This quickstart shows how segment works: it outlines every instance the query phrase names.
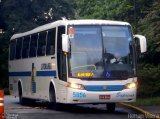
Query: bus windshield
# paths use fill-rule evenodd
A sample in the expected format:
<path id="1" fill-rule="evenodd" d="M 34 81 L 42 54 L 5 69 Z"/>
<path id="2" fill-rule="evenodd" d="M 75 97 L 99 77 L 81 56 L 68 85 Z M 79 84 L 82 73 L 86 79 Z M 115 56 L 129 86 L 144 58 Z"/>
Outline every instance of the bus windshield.
<path id="1" fill-rule="evenodd" d="M 69 64 L 69 76 L 84 79 L 82 78 L 93 79 L 123 79 L 128 77 L 132 77 L 135 73 L 135 63 L 134 52 L 134 48 L 132 44 L 132 35 L 130 29 L 130 27 L 126 26 L 114 26 L 108 25 L 100 26 L 96 25 L 94 26 L 87 25 L 79 26 L 81 25 L 76 25 L 74 26 L 69 26 L 69 28 L 72 27 L 72 33 L 69 33 L 69 36 L 71 44 L 71 49 L 68 62 Z"/>

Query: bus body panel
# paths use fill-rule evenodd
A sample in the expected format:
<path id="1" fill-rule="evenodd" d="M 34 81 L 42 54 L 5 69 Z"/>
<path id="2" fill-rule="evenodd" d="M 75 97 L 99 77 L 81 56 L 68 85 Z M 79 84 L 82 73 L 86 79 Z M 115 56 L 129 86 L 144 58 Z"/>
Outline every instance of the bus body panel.
<path id="1" fill-rule="evenodd" d="M 14 61 L 10 61 L 9 63 L 10 67 L 10 74 L 11 76 L 9 77 L 10 83 L 11 84 L 12 82 L 13 86 L 13 94 L 17 96 L 18 96 L 18 92 L 17 88 L 18 84 L 18 81 L 21 81 L 22 85 L 23 95 L 25 97 L 34 98 L 43 99 L 47 99 L 48 101 L 49 93 L 49 88 L 48 88 L 52 79 L 56 82 L 57 78 L 55 78 L 54 77 L 54 76 L 49 76 L 54 74 L 49 74 L 51 71 L 55 72 L 55 76 L 56 77 L 56 68 L 55 59 L 51 59 L 52 56 L 47 56 L 45 57 L 33 58 Z M 36 82 L 36 93 L 32 93 L 32 86 L 31 82 L 32 76 L 32 66 L 34 63 L 34 67 L 36 71 L 36 73 L 40 76 L 35 76 L 34 79 L 35 77 L 34 81 Z M 48 63 L 52 63 L 53 65 L 52 69 L 49 70 L 45 69 L 41 69 L 44 68 L 48 68 L 46 67 L 41 65 L 50 64 Z M 20 76 L 15 76 L 18 75 Z"/>

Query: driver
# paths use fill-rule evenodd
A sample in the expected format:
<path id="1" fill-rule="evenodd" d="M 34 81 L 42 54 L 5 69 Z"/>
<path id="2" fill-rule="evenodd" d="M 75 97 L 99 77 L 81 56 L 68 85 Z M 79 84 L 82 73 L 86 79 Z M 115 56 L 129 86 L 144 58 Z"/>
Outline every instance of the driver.
<path id="1" fill-rule="evenodd" d="M 114 56 L 111 60 L 110 58 L 110 63 L 112 63 L 123 64 L 120 54 L 121 53 L 116 52 L 114 55 Z"/>

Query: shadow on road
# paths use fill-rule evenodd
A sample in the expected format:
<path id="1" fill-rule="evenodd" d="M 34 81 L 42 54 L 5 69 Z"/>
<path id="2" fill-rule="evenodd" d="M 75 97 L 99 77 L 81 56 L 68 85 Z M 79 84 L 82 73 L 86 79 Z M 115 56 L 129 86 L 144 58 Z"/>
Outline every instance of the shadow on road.
<path id="1" fill-rule="evenodd" d="M 78 113 L 82 114 L 80 113 L 85 114 L 83 113 L 88 114 L 111 114 L 109 111 L 108 113 L 105 107 L 105 103 L 104 105 L 96 105 L 88 104 L 82 105 L 84 104 L 78 105 L 60 104 L 58 110 L 52 109 L 50 108 L 49 103 L 45 102 L 35 102 L 31 101 L 33 102 L 28 101 L 25 105 L 24 103 L 24 106 L 29 106 L 34 108 L 45 109 L 50 110 L 63 112 L 74 113 Z M 120 114 L 124 115 L 129 113 L 128 112 L 124 110 L 119 108 L 120 107 L 117 107 L 115 112 L 113 113 L 116 114 Z M 19 104 L 18 102 L 17 104 Z"/>
<path id="2" fill-rule="evenodd" d="M 102 107 L 100 106 L 102 105 L 94 105 L 94 106 L 90 104 L 91 105 L 84 105 L 86 106 L 80 105 L 62 105 L 62 108 L 59 110 L 62 111 L 72 113 L 82 113 L 85 114 L 83 113 L 88 114 L 112 114 L 109 112 L 104 108 L 106 106 Z M 126 114 L 128 113 L 117 109 L 116 110 L 114 113 L 115 114 Z"/>

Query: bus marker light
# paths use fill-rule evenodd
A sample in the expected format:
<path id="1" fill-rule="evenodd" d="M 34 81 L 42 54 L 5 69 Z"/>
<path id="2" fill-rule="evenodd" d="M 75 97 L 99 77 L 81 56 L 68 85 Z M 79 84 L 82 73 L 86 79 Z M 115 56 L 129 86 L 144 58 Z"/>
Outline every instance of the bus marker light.
<path id="1" fill-rule="evenodd" d="M 54 67 L 57 65 L 55 63 L 51 63 L 51 66 Z"/>
<path id="2" fill-rule="evenodd" d="M 75 30 L 72 26 L 71 27 L 70 26 L 68 30 L 69 36 L 69 38 L 74 38 Z"/>

